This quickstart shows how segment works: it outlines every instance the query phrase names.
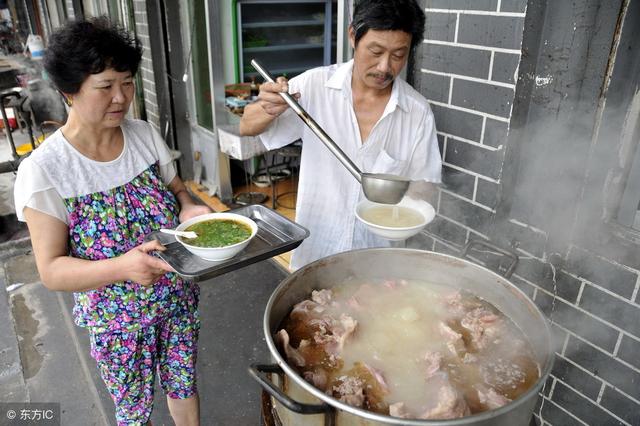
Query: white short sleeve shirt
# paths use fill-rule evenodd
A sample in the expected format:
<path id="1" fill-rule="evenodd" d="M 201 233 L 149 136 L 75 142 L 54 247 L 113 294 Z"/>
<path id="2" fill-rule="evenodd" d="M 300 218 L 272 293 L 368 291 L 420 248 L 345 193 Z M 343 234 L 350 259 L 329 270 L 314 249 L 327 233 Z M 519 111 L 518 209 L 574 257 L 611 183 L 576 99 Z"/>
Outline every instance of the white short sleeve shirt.
<path id="1" fill-rule="evenodd" d="M 173 164 L 169 150 L 161 136 L 149 123 L 139 120 L 125 120 L 121 126 L 124 137 L 124 147 L 120 155 L 114 160 L 107 162 L 94 161 L 86 157 L 74 148 L 66 139 L 60 129 L 47 138 L 35 151 L 20 164 L 14 188 L 14 200 L 18 219 L 24 221 L 24 208 L 28 207 L 54 217 L 68 225 L 68 213 L 63 200 L 69 198 L 114 188 L 128 182 L 152 164 L 158 163 L 163 183 L 168 184 L 176 175 L 176 170 Z"/>
<path id="2" fill-rule="evenodd" d="M 394 81 L 391 96 L 381 117 L 372 129 L 366 141 L 362 142 L 352 102 L 351 79 L 353 66 L 351 62 L 312 69 L 289 81 L 290 93 L 300 92 L 300 104 L 363 172 L 397 174 L 411 179 L 439 183 L 441 179 L 441 158 L 438 146 L 433 114 L 426 99 L 399 77 Z M 357 221 L 354 213 L 357 203 L 364 197 L 360 185 L 354 178 L 292 110 L 288 108 L 260 137 L 267 149 L 276 149 L 301 138 L 303 144 L 296 210 L 296 221 L 310 230 L 310 236 L 294 252 L 290 263 L 293 270 L 325 256 L 357 248 L 389 246 L 389 241 L 376 237 Z"/>

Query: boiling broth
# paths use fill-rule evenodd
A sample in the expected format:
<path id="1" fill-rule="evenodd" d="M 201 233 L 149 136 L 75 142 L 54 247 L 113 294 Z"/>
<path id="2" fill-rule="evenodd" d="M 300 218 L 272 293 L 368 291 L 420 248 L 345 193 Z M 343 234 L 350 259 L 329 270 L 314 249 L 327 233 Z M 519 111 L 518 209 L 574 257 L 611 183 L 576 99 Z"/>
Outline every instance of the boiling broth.
<path id="1" fill-rule="evenodd" d="M 363 210 L 360 216 L 366 221 L 373 224 L 381 226 L 399 228 L 404 228 L 417 226 L 425 222 L 424 216 L 419 212 L 413 209 L 401 206 L 383 205 L 385 206 L 374 206 Z"/>
<path id="2" fill-rule="evenodd" d="M 408 418 L 445 418 L 441 417 L 420 417 L 434 408 L 443 390 L 437 381 L 443 378 L 454 388 L 467 408 L 465 415 L 497 408 L 478 395 L 490 389 L 496 392 L 495 398 L 502 399 L 502 404 L 519 397 L 539 379 L 539 369 L 528 342 L 516 325 L 489 303 L 467 292 L 423 282 L 387 281 L 376 283 L 362 283 L 354 280 L 332 288 L 331 302 L 323 306 L 324 312 L 311 314 L 314 318 L 323 317 L 341 318 L 344 314 L 357 321 L 357 329 L 348 339 L 339 355 L 339 361 L 328 365 L 325 349 L 313 342 L 317 329 L 312 321 L 301 321 L 302 317 L 285 319 L 283 326 L 291 337 L 291 345 L 295 348 L 302 348 L 301 342 L 306 339 L 313 343 L 302 351 L 308 361 L 307 365 L 298 369 L 302 375 L 324 369 L 328 372 L 327 387 L 323 391 L 330 393 L 335 383 L 365 364 L 380 372 L 389 388 L 383 396 L 384 404 L 364 405 L 363 408 L 389 415 L 390 405 L 402 402 Z M 500 322 L 500 334 L 488 336 L 481 349 L 469 331 L 462 324 L 474 312 L 481 312 L 492 321 Z M 425 354 L 441 354 L 438 372 L 429 377 Z M 461 337 L 454 351 L 442 334 L 442 324 Z M 379 401 L 382 395 L 375 395 L 374 400 Z"/>

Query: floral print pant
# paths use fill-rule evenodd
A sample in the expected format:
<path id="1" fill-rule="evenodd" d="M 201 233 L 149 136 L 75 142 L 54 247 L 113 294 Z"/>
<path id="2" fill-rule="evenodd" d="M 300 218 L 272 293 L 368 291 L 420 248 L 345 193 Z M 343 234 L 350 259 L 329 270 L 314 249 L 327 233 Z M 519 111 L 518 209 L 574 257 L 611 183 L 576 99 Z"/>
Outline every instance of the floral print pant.
<path id="1" fill-rule="evenodd" d="M 157 371 L 159 374 L 161 386 L 169 397 L 175 399 L 183 399 L 193 396 L 197 393 L 196 380 L 196 368 L 197 343 L 200 323 L 197 310 L 181 309 L 171 316 L 151 325 L 132 332 L 90 333 L 91 345 L 91 354 L 97 362 L 100 374 L 116 406 L 116 418 L 118 425 L 144 425 L 149 421 L 153 406 L 154 386 Z"/>

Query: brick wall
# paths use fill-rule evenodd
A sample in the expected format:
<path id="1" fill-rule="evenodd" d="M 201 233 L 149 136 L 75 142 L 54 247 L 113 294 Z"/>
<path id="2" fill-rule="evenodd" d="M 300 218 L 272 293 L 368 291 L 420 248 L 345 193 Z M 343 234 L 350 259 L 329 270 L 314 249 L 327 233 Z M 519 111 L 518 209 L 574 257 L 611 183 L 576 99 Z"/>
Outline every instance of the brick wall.
<path id="1" fill-rule="evenodd" d="M 66 8 L 68 19 L 71 20 L 75 18 L 75 14 L 74 10 L 73 1 L 71 0 L 65 0 L 64 3 L 64 4 Z"/>
<path id="2" fill-rule="evenodd" d="M 149 39 L 149 29 L 146 2 L 145 0 L 133 0 L 134 10 L 134 17 L 137 35 L 144 47 L 143 55 L 139 71 L 142 81 L 144 96 L 145 109 L 147 117 L 147 121 L 160 131 L 160 120 L 155 81 L 152 62 L 153 58 L 152 51 Z"/>
<path id="3" fill-rule="evenodd" d="M 455 254 L 470 239 L 486 238 L 517 251 L 522 259 L 511 281 L 529 295 L 551 320 L 557 351 L 553 372 L 542 392 L 535 413 L 536 422 L 553 425 L 640 425 L 640 254 L 636 251 L 617 256 L 598 253 L 580 243 L 576 234 L 563 240 L 558 249 L 556 230 L 514 212 L 526 210 L 530 205 L 518 200 L 511 200 L 515 205 L 506 216 L 501 214 L 505 185 L 516 185 L 514 176 L 505 172 L 511 160 L 505 153 L 514 142 L 515 132 L 511 132 L 513 107 L 519 75 L 524 24 L 528 13 L 526 0 L 425 0 L 427 20 L 424 42 L 417 51 L 413 83 L 429 100 L 435 115 L 439 141 L 444 164 L 443 184 L 437 204 L 437 217 L 425 232 L 409 241 L 409 246 Z M 486 253 L 477 260 L 495 269 L 500 261 Z M 530 150 L 540 160 L 554 153 Z M 596 74 L 600 70 L 591 63 L 588 69 Z M 568 187 L 579 194 L 583 187 Z M 587 145 L 580 148 L 584 154 L 589 150 Z M 571 213 L 578 207 L 568 204 Z"/>
<path id="4" fill-rule="evenodd" d="M 435 116 L 444 167 L 443 179 L 444 183 L 438 203 L 438 216 L 419 244 L 438 250 L 447 250 L 447 246 L 463 244 L 471 236 L 486 237 L 485 228 L 492 218 L 496 204 L 515 89 L 515 77 L 519 62 L 526 1 L 472 0 L 465 1 L 427 0 L 426 5 L 426 27 L 424 44 L 417 51 L 415 85 L 430 102 Z"/>

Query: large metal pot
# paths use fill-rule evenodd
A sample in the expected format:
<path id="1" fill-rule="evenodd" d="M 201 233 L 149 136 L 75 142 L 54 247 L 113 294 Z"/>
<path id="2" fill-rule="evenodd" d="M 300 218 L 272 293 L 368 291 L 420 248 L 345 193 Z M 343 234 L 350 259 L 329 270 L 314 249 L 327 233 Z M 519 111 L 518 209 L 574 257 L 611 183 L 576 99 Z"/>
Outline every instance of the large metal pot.
<path id="1" fill-rule="evenodd" d="M 544 316 L 537 307 L 524 293 L 502 276 L 467 260 L 439 253 L 409 249 L 381 248 L 350 251 L 324 258 L 306 266 L 288 277 L 276 288 L 267 305 L 264 320 L 264 333 L 272 357 L 277 364 L 251 366 L 250 373 L 274 398 L 274 408 L 283 425 L 408 425 L 433 426 L 456 425 L 509 426 L 528 425 L 535 405 L 538 393 L 549 375 L 553 362 L 553 354 L 550 328 Z M 378 414 L 347 405 L 325 394 L 304 380 L 283 358 L 276 347 L 273 338 L 283 319 L 295 304 L 310 296 L 311 290 L 332 288 L 351 276 L 362 280 L 386 278 L 416 280 L 437 284 L 454 284 L 469 290 L 491 303 L 510 318 L 529 339 L 536 359 L 540 366 L 541 377 L 532 388 L 519 398 L 500 408 L 471 416 L 450 420 L 408 420 Z M 509 275 L 515 266 L 515 262 L 509 270 Z"/>

